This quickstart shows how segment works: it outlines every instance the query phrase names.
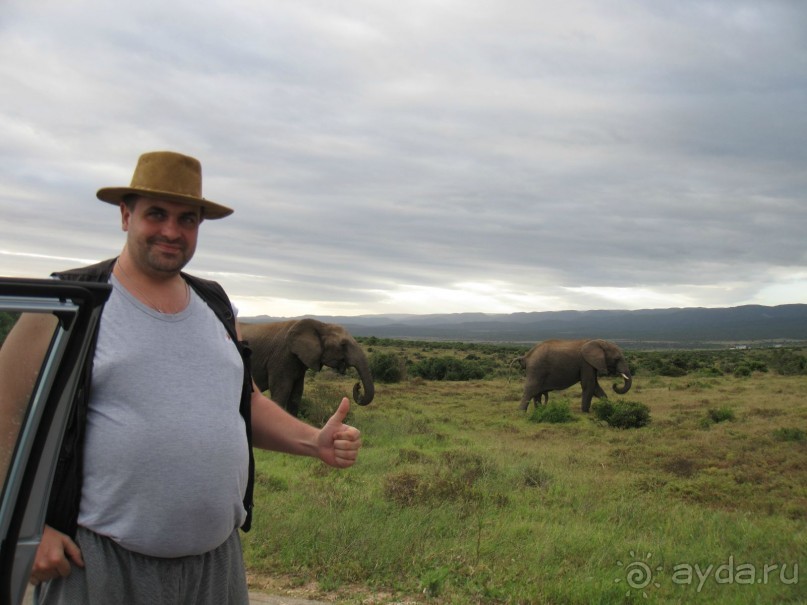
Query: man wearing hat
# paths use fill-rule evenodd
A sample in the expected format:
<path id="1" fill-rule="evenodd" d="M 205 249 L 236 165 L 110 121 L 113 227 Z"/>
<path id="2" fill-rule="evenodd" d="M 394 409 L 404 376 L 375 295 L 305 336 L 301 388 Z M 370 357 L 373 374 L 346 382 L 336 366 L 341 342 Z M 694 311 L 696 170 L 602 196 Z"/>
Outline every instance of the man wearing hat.
<path id="1" fill-rule="evenodd" d="M 238 529 L 249 530 L 254 465 L 251 446 L 317 458 L 334 467 L 351 467 L 361 445 L 360 431 L 343 423 L 350 406 L 346 397 L 322 430 L 296 419 L 260 393 L 250 378 L 247 346 L 241 341 L 232 307 L 220 285 L 181 272 L 194 254 L 201 222 L 226 217 L 234 211 L 202 197 L 201 165 L 195 158 L 163 151 L 142 154 L 129 187 L 102 188 L 97 194 L 100 200 L 119 206 L 126 242 L 119 257 L 91 266 L 53 274 L 62 279 L 111 282 L 113 289 L 94 337 L 92 354 L 76 399 L 73 421 L 63 444 L 43 534 L 31 575 L 42 603 L 247 604 L 248 597 Z"/>

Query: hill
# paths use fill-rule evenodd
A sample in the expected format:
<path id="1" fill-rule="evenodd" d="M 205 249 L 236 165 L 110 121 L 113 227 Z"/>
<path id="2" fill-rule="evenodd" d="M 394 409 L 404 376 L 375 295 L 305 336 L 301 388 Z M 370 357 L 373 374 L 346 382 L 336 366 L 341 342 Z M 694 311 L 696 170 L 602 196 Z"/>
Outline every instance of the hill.
<path id="1" fill-rule="evenodd" d="M 314 316 L 319 320 L 343 325 L 355 336 L 401 339 L 485 342 L 533 343 L 550 338 L 602 338 L 619 342 L 624 346 L 687 347 L 715 345 L 719 346 L 749 344 L 798 344 L 807 342 L 807 304 L 791 304 L 776 306 L 753 305 L 725 308 L 681 308 L 634 310 L 610 310 L 539 312 L 504 314 L 465 313 L 451 314 L 414 315 Z M 241 319 L 245 322 L 275 322 L 294 318 L 261 316 Z"/>

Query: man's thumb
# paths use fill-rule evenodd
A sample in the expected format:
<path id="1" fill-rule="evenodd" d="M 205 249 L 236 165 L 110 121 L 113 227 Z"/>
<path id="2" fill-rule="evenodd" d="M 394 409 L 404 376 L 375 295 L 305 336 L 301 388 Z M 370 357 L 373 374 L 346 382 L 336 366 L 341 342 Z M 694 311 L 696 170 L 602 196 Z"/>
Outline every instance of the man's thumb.
<path id="1" fill-rule="evenodd" d="M 337 409 L 329 420 L 329 424 L 334 423 L 340 424 L 344 421 L 348 414 L 350 409 L 350 402 L 347 397 L 343 397 Z"/>

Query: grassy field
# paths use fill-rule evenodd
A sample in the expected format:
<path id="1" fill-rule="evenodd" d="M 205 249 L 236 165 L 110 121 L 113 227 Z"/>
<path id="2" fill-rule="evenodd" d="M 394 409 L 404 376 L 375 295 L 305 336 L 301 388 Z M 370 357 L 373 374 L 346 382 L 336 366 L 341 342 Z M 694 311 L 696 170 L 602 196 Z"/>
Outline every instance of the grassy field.
<path id="1" fill-rule="evenodd" d="M 641 429 L 614 429 L 579 411 L 579 386 L 551 395 L 550 402 L 564 402 L 573 413 L 571 423 L 542 423 L 518 410 L 523 378 L 505 370 L 512 351 L 471 351 L 400 344 L 387 346 L 411 361 L 440 354 L 491 362 L 490 377 L 467 381 L 436 381 L 413 378 L 390 384 L 377 384 L 375 401 L 366 408 L 353 407 L 349 422 L 362 429 L 364 444 L 359 463 L 348 471 L 333 470 L 312 460 L 259 452 L 254 526 L 244 537 L 245 554 L 253 588 L 346 603 L 545 603 L 549 604 L 638 603 L 807 603 L 807 375 L 782 376 L 772 371 L 738 371 L 736 367 L 762 368 L 735 356 L 726 374 L 707 366 L 679 377 L 641 372 L 652 364 L 645 353 L 627 354 L 637 365 L 633 389 L 625 396 L 609 398 L 643 403 L 650 408 L 651 424 Z M 311 407 L 333 407 L 356 379 L 324 372 L 307 378 L 306 397 Z M 599 379 L 608 392 L 612 379 Z"/>

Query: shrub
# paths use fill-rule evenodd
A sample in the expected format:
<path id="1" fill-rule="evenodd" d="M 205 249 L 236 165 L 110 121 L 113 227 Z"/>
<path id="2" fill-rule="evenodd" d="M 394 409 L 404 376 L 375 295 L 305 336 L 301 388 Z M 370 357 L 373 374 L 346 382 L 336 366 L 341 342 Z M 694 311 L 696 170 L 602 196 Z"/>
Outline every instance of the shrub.
<path id="1" fill-rule="evenodd" d="M 617 428 L 640 428 L 650 423 L 650 412 L 648 407 L 642 403 L 629 401 L 620 401 L 612 402 L 609 400 L 605 399 L 594 403 L 592 409 L 596 417 L 610 426 Z"/>
<path id="2" fill-rule="evenodd" d="M 719 377 L 723 375 L 723 372 L 719 368 L 713 367 L 706 367 L 698 371 L 699 375 L 706 377 Z"/>
<path id="3" fill-rule="evenodd" d="M 430 380 L 462 381 L 476 379 L 481 379 L 485 377 L 485 371 L 479 362 L 472 360 L 462 360 L 452 357 L 432 357 L 421 360 L 412 366 L 412 373 L 417 376 Z"/>
<path id="4" fill-rule="evenodd" d="M 802 442 L 807 441 L 807 432 L 801 429 L 788 427 L 784 427 L 775 430 L 773 434 L 776 439 L 780 441 L 789 441 Z"/>
<path id="5" fill-rule="evenodd" d="M 602 399 L 601 400 L 594 402 L 591 409 L 597 419 L 605 422 L 614 412 L 614 405 L 609 399 Z"/>
<path id="6" fill-rule="evenodd" d="M 733 376 L 738 378 L 743 377 L 747 377 L 751 376 L 752 372 L 751 368 L 746 365 L 742 364 L 737 366 L 736 366 L 733 372 Z"/>
<path id="7" fill-rule="evenodd" d="M 807 374 L 807 358 L 799 354 L 792 350 L 784 349 L 774 351 L 769 365 L 780 375 L 798 375 Z"/>
<path id="8" fill-rule="evenodd" d="M 376 352 L 370 355 L 369 362 L 370 370 L 374 380 L 383 383 L 398 383 L 405 377 L 405 361 L 402 357 L 395 353 L 390 353 Z"/>
<path id="9" fill-rule="evenodd" d="M 687 374 L 687 370 L 684 368 L 669 362 L 661 365 L 658 369 L 658 374 L 668 377 L 679 377 L 683 376 Z"/>
<path id="10" fill-rule="evenodd" d="M 716 424 L 725 421 L 731 421 L 735 420 L 735 416 L 734 412 L 731 408 L 725 407 L 715 409 L 710 409 L 706 412 L 709 419 L 712 422 Z"/>
<path id="11" fill-rule="evenodd" d="M 530 418 L 531 422 L 561 423 L 570 422 L 576 420 L 570 410 L 568 403 L 564 401 L 554 401 L 545 405 L 536 405 Z"/>

